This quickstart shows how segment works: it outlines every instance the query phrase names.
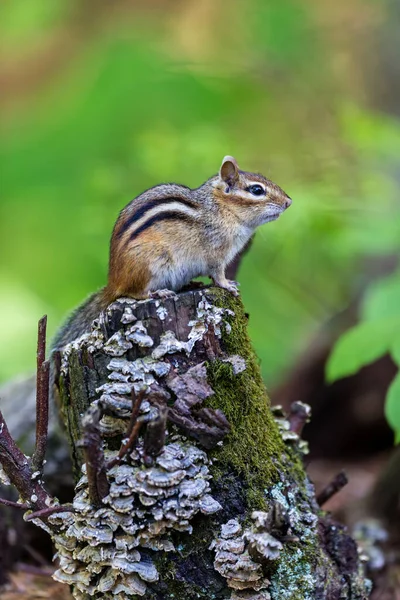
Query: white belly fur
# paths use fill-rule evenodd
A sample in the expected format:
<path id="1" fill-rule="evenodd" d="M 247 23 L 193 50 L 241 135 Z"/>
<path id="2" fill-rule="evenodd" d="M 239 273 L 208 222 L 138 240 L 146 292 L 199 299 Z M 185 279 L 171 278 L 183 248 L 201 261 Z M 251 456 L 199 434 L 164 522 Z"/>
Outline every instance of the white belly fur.
<path id="1" fill-rule="evenodd" d="M 215 267 L 218 262 L 225 268 L 241 250 L 247 242 L 253 231 L 250 229 L 244 229 L 236 232 L 235 236 L 229 242 L 225 241 L 225 246 L 222 258 L 218 258 L 221 253 L 221 248 L 213 248 L 211 244 L 206 247 L 206 243 L 202 248 L 192 247 L 178 250 L 171 260 L 166 260 L 165 255 L 161 254 L 159 260 L 155 259 L 153 265 L 153 275 L 146 291 L 155 291 L 161 289 L 179 290 L 186 285 L 194 278 L 200 276 L 209 276 L 212 267 Z"/>

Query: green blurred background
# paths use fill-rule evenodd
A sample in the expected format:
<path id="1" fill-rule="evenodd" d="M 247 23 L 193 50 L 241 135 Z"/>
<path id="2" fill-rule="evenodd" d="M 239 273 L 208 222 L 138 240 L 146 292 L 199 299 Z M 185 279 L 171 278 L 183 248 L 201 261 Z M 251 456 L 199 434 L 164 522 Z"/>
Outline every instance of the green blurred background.
<path id="1" fill-rule="evenodd" d="M 37 319 L 47 312 L 51 335 L 68 311 L 106 281 L 109 237 L 119 209 L 144 189 L 166 180 L 196 187 L 218 170 L 223 155 L 232 154 L 243 169 L 260 171 L 278 183 L 293 199 L 293 206 L 278 221 L 259 229 L 254 245 L 243 261 L 239 277 L 246 306 L 251 315 L 250 327 L 268 385 L 276 385 L 304 351 L 320 327 L 353 301 L 371 278 L 371 265 L 377 258 L 397 256 L 400 248 L 400 151 L 398 39 L 400 12 L 398 2 L 386 0 L 187 0 L 183 1 L 3 0 L 0 5 L 0 100 L 1 122 L 0 174 L 0 381 L 34 368 Z"/>

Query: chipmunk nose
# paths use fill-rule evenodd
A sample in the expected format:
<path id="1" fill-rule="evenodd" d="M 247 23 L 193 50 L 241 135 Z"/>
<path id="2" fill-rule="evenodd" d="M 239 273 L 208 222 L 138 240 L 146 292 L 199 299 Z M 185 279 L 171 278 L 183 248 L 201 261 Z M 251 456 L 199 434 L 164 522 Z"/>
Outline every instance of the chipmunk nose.
<path id="1" fill-rule="evenodd" d="M 284 204 L 285 209 L 286 209 L 291 206 L 292 202 L 292 199 L 290 197 L 286 197 Z"/>

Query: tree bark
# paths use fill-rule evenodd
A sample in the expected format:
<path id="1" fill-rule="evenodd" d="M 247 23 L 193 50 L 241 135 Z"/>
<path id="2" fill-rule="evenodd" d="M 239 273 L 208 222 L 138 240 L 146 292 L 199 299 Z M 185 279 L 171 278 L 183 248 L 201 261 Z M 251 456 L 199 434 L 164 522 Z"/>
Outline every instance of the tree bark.
<path id="1" fill-rule="evenodd" d="M 267 600 L 361 599 L 368 597 L 368 581 L 364 579 L 355 543 L 344 529 L 321 512 L 303 466 L 305 444 L 280 410 L 272 411 L 247 331 L 247 316 L 239 299 L 218 288 L 185 292 L 170 298 L 141 301 L 118 299 L 94 323 L 92 331 L 53 356 L 60 407 L 69 437 L 76 480 L 78 484 L 68 540 L 60 541 L 61 567 L 56 577 L 72 585 L 76 599 L 100 598 L 195 599 Z M 98 431 L 103 444 L 104 455 L 93 457 L 93 446 L 83 441 L 89 432 Z M 109 523 L 101 522 L 102 506 L 117 524 L 108 531 Z M 82 533 L 85 516 L 93 530 L 91 541 Z M 98 548 L 108 557 L 102 561 L 92 555 Z M 77 532 L 77 540 L 71 543 L 72 531 Z M 82 479 L 83 464 L 88 466 Z"/>

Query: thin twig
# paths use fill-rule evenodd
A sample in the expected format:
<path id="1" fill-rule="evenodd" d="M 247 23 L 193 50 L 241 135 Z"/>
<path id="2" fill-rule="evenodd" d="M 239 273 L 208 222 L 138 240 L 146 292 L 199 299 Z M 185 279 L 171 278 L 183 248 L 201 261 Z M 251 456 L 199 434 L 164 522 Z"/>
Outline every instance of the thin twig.
<path id="1" fill-rule="evenodd" d="M 99 427 L 99 423 L 103 412 L 99 406 L 91 406 L 86 412 L 82 419 L 83 437 L 80 444 L 83 448 L 88 484 L 90 501 L 95 506 L 101 506 L 103 498 L 109 494 L 109 485 L 106 473 L 106 469 L 103 448 L 103 442 Z"/>
<path id="2" fill-rule="evenodd" d="M 142 421 L 138 419 L 133 427 L 129 437 L 126 443 L 122 442 L 118 457 L 118 461 L 120 461 L 133 447 L 142 425 Z"/>
<path id="3" fill-rule="evenodd" d="M 39 372 L 41 366 L 45 360 L 46 346 L 46 339 L 47 319 L 47 315 L 45 315 L 39 320 L 38 325 L 37 350 L 37 372 Z"/>
<path id="4" fill-rule="evenodd" d="M 29 505 L 21 503 L 11 501 L 7 499 L 0 498 L 0 504 L 7 506 L 24 510 L 28 510 L 30 508 Z"/>
<path id="5" fill-rule="evenodd" d="M 46 518 L 52 515 L 57 513 L 70 512 L 74 512 L 74 508 L 72 504 L 66 504 L 64 505 L 59 505 L 50 507 L 37 511 L 31 513 L 25 517 L 25 521 L 29 521 L 40 518 L 41 519 Z"/>
<path id="6" fill-rule="evenodd" d="M 133 447 L 142 425 L 142 421 L 138 419 L 140 408 L 146 392 L 141 391 L 136 395 L 133 389 L 132 391 L 132 402 L 133 406 L 127 433 L 129 438 L 122 441 L 118 455 L 107 463 L 107 469 L 111 468 L 120 462 L 122 459 Z"/>
<path id="7" fill-rule="evenodd" d="M 131 393 L 132 409 L 130 420 L 127 431 L 127 435 L 129 438 L 133 429 L 138 417 L 143 400 L 145 395 L 145 391 L 141 390 L 138 394 L 135 393 L 135 389 L 133 388 Z"/>
<path id="8" fill-rule="evenodd" d="M 37 354 L 36 394 L 36 434 L 35 449 L 32 458 L 32 462 L 33 470 L 42 473 L 47 444 L 48 434 L 49 402 L 49 378 L 50 368 L 49 361 L 45 361 L 47 317 L 46 315 L 39 320 L 38 327 Z"/>
<path id="9" fill-rule="evenodd" d="M 115 458 L 111 459 L 107 464 L 107 469 L 110 469 L 121 461 L 122 459 L 128 452 L 132 448 L 141 428 L 142 424 L 142 420 L 137 420 L 134 425 L 127 440 L 123 440 L 118 454 Z"/>
<path id="10" fill-rule="evenodd" d="M 24 502 L 29 503 L 30 507 L 39 510 L 48 507 L 49 499 L 51 499 L 42 485 L 39 478 L 35 477 L 30 466 L 30 462 L 17 446 L 9 432 L 7 425 L 0 410 L 0 461 L 6 474 L 13 485 L 14 485 Z"/>
<path id="11" fill-rule="evenodd" d="M 317 502 L 321 508 L 325 504 L 348 483 L 348 479 L 346 474 L 344 471 L 340 471 L 334 478 L 317 496 Z"/>

